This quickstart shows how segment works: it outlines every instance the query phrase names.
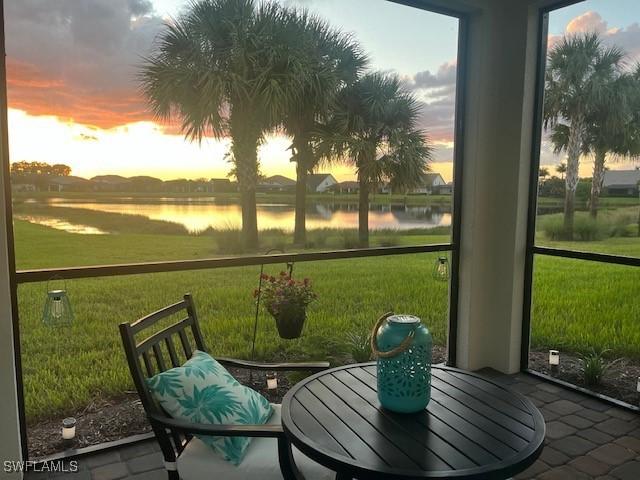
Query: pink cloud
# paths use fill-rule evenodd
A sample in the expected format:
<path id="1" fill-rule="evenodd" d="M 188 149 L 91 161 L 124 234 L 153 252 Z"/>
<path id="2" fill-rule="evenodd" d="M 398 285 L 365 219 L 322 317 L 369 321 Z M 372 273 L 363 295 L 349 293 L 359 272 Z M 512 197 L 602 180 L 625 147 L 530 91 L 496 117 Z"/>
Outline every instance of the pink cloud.
<path id="1" fill-rule="evenodd" d="M 592 11 L 588 11 L 570 20 L 563 33 L 558 35 L 550 35 L 548 38 L 548 45 L 549 49 L 553 48 L 564 35 L 571 35 L 588 32 L 595 32 L 600 34 L 605 45 L 610 46 L 616 45 L 622 48 L 627 54 L 626 60 L 628 65 L 632 65 L 640 61 L 640 25 L 636 22 L 632 23 L 625 27 L 610 27 L 608 23 L 598 12 Z"/>
<path id="2" fill-rule="evenodd" d="M 607 22 L 603 20 L 602 16 L 598 13 L 594 11 L 589 11 L 571 20 L 566 27 L 566 32 L 570 34 L 589 32 L 605 33 L 607 30 Z"/>

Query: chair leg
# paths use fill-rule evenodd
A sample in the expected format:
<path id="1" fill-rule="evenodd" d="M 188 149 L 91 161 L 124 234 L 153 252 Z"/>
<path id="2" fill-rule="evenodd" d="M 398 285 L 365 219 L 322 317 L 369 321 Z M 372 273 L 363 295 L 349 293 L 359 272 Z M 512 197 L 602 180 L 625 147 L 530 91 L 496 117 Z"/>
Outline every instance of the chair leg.
<path id="1" fill-rule="evenodd" d="M 169 480 L 181 480 L 177 471 L 167 471 L 168 479 Z"/>
<path id="2" fill-rule="evenodd" d="M 168 480 L 180 480 L 178 470 L 177 472 L 176 453 L 174 447 L 171 443 L 169 436 L 164 428 L 156 425 L 152 423 L 152 427 L 161 450 L 165 464 L 165 468 L 167 472 Z"/>
<path id="3" fill-rule="evenodd" d="M 298 469 L 295 463 L 290 442 L 283 436 L 278 436 L 278 448 L 279 464 L 284 480 L 306 480 L 303 475 Z"/>

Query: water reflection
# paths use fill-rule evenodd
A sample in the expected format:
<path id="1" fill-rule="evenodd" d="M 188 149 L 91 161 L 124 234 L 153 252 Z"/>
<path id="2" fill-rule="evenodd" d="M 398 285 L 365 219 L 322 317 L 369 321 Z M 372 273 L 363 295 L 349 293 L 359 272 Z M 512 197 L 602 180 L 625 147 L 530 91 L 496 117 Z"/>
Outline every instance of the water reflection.
<path id="1" fill-rule="evenodd" d="M 58 219 L 53 218 L 27 215 L 15 215 L 15 218 L 21 220 L 31 223 L 41 225 L 59 230 L 62 230 L 70 233 L 92 235 L 104 235 L 109 233 L 97 228 L 85 225 L 78 224 L 74 224 Z"/>
<path id="2" fill-rule="evenodd" d="M 162 220 L 182 224 L 192 233 L 202 232 L 210 227 L 216 229 L 239 228 L 241 224 L 241 210 L 239 205 L 196 202 L 167 202 L 163 203 L 77 202 L 61 201 L 54 198 L 50 203 L 61 207 L 80 208 L 115 213 L 132 214 L 141 215 L 154 220 Z M 371 205 L 369 215 L 369 230 L 391 229 L 404 230 L 419 228 L 431 228 L 451 225 L 451 211 L 445 206 L 435 205 L 425 206 L 384 205 Z M 307 229 L 354 229 L 358 227 L 358 208 L 357 204 L 341 203 L 310 203 L 307 208 Z M 295 219 L 294 205 L 277 203 L 262 203 L 257 205 L 258 215 L 258 226 L 260 230 L 278 229 L 293 231 Z"/>

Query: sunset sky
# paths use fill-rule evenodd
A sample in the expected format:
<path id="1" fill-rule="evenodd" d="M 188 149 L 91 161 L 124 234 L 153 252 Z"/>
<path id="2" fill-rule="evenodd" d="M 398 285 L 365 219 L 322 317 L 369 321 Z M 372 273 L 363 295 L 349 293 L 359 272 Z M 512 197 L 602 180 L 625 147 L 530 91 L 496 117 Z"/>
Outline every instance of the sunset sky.
<path id="1" fill-rule="evenodd" d="M 5 0 L 9 109 L 10 159 L 70 164 L 74 175 L 89 177 L 102 174 L 151 175 L 166 179 L 172 178 L 225 177 L 230 167 L 223 158 L 230 142 L 210 139 L 198 146 L 175 134 L 175 126 L 154 123 L 139 92 L 135 77 L 141 57 L 149 53 L 154 39 L 166 20 L 177 15 L 187 2 L 182 0 L 13 0 Z M 421 123 L 436 148 L 436 161 L 432 168 L 450 180 L 453 148 L 453 121 L 458 20 L 380 0 L 278 0 L 283 3 L 305 6 L 356 37 L 372 58 L 372 68 L 397 73 L 424 104 Z M 551 18 L 551 40 L 564 33 L 592 29 L 600 31 L 608 42 L 615 42 L 625 47 L 634 59 L 640 57 L 640 3 L 634 0 L 587 1 L 554 13 Z M 272 135 L 261 149 L 260 157 L 264 174 L 295 176 L 287 150 L 290 141 L 286 138 Z M 332 172 L 341 180 L 352 179 L 353 173 L 348 167 L 337 167 Z M 552 165 L 560 162 L 545 146 L 542 163 Z M 583 175 L 589 176 L 589 164 L 585 162 Z"/>

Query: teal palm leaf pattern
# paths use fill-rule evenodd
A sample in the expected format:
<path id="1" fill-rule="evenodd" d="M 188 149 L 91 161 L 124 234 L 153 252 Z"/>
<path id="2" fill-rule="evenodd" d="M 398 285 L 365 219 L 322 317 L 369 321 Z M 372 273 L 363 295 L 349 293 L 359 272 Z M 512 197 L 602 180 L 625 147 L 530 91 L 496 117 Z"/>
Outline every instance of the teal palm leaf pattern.
<path id="1" fill-rule="evenodd" d="M 192 396 L 186 394 L 181 398 L 177 400 L 183 410 L 183 415 L 189 418 L 193 423 L 221 423 L 229 416 L 241 410 L 241 405 L 231 391 L 226 390 L 222 387 L 215 385 L 210 385 L 201 390 L 194 386 Z"/>
<path id="2" fill-rule="evenodd" d="M 150 390 L 163 409 L 173 417 L 194 423 L 209 424 L 265 424 L 274 412 L 266 398 L 251 389 L 240 384 L 221 364 L 204 352 L 196 351 L 192 357 L 182 366 L 160 373 L 147 381 Z M 217 452 L 226 460 L 237 465 L 243 460 L 252 439 L 245 437 L 225 437 L 197 436 L 204 442 Z"/>
<path id="3" fill-rule="evenodd" d="M 189 365 L 185 364 L 184 369 L 185 376 L 188 377 L 193 376 L 201 379 L 205 379 L 207 375 L 210 371 L 207 366 L 201 365 Z"/>
<path id="4" fill-rule="evenodd" d="M 238 418 L 242 424 L 263 424 L 269 418 L 270 413 L 265 420 L 265 413 L 270 411 L 270 406 L 264 397 L 260 396 L 260 398 L 266 402 L 265 406 L 256 396 L 252 396 L 247 402 L 244 409 L 238 413 Z"/>
<path id="5" fill-rule="evenodd" d="M 176 396 L 181 394 L 182 384 L 180 373 L 169 370 L 161 374 L 155 376 L 147 380 L 147 384 L 152 391 L 160 395 L 169 395 Z"/>
<path id="6" fill-rule="evenodd" d="M 246 437 L 224 437 L 222 440 L 223 445 L 217 445 L 213 448 L 220 452 L 226 460 L 236 465 L 239 465 L 243 459 L 250 441 L 250 439 Z"/>

